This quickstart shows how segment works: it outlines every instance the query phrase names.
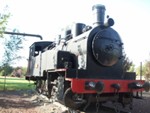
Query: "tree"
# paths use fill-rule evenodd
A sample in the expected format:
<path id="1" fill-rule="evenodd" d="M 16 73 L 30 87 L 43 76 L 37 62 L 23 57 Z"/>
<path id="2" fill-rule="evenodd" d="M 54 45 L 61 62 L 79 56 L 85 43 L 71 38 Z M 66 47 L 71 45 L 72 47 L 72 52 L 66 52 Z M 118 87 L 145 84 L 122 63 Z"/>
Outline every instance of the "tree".
<path id="1" fill-rule="evenodd" d="M 0 13 L 0 38 L 3 38 L 3 34 L 6 28 L 7 22 L 9 21 L 7 21 L 10 15 L 1 15 Z"/>
<path id="2" fill-rule="evenodd" d="M 22 67 L 22 75 L 25 76 L 27 71 L 27 67 Z"/>
<path id="3" fill-rule="evenodd" d="M 144 78 L 148 81 L 150 81 L 150 60 L 146 60 L 142 65 L 142 67 L 140 66 L 136 68 L 136 71 L 137 75 L 141 75 L 142 74 L 143 77 L 144 75 Z M 142 73 L 141 73 L 141 72 L 142 72 Z"/>
<path id="4" fill-rule="evenodd" d="M 16 35 L 12 35 L 9 37 L 5 38 L 4 47 L 5 50 L 2 62 L 3 65 L 9 65 L 14 63 L 14 61 L 22 58 L 18 53 L 20 49 L 23 49 L 23 45 L 22 45 L 24 38 L 21 36 Z M 16 28 L 15 30 L 14 28 L 13 32 L 17 32 Z"/>
<path id="5" fill-rule="evenodd" d="M 132 63 L 128 71 L 129 72 L 134 72 L 135 70 L 135 65 Z"/>
<path id="6" fill-rule="evenodd" d="M 146 61 L 145 66 L 145 79 L 149 81 L 150 81 L 150 61 Z"/>
<path id="7" fill-rule="evenodd" d="M 12 66 L 6 65 L 2 67 L 1 66 L 0 75 L 1 76 L 10 75 L 14 69 Z"/>
<path id="8" fill-rule="evenodd" d="M 16 67 L 11 74 L 11 76 L 16 77 L 21 77 L 22 75 L 22 67 Z"/>
<path id="9" fill-rule="evenodd" d="M 8 13 L 7 9 L 7 5 L 4 9 L 6 9 L 1 13 L 0 14 L 0 38 L 3 38 L 3 34 L 6 28 L 8 21 L 9 16 L 10 18 L 10 13 Z"/>
<path id="10" fill-rule="evenodd" d="M 20 49 L 24 48 L 23 47 L 22 43 L 23 43 L 24 38 L 21 36 L 16 35 L 12 35 L 9 37 L 5 37 L 4 40 L 5 40 L 4 43 L 4 47 L 5 51 L 3 56 L 1 68 L 1 74 L 4 75 L 8 75 L 12 73 L 13 69 L 11 68 L 11 64 L 15 64 L 15 61 L 22 58 L 18 53 L 19 53 Z M 14 29 L 13 32 L 18 32 L 18 30 Z"/>
<path id="11" fill-rule="evenodd" d="M 133 61 L 130 61 L 128 57 L 125 55 L 124 54 L 123 64 L 123 68 L 124 72 L 129 71 L 129 72 L 133 72 L 134 71 L 134 67 L 135 67 L 132 62 Z"/>

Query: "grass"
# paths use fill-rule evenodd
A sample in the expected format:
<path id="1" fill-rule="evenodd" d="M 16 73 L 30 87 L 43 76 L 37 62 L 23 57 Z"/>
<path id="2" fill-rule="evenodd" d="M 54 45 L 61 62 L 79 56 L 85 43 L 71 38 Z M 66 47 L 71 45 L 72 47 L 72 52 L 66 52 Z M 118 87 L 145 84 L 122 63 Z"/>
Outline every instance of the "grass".
<path id="1" fill-rule="evenodd" d="M 30 82 L 26 80 L 25 79 L 25 78 L 10 77 L 6 77 L 5 91 L 6 90 L 23 90 L 34 89 L 35 87 L 34 82 L 30 81 Z M 4 90 L 5 77 L 0 76 L 0 91 Z"/>

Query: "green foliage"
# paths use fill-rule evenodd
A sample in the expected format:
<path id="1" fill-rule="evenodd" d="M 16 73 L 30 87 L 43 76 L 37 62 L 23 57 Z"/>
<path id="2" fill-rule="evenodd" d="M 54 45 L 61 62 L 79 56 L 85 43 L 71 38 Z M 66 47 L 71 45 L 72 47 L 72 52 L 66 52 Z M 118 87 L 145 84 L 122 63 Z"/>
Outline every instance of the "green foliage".
<path id="1" fill-rule="evenodd" d="M 6 66 L 1 67 L 0 74 L 0 76 L 6 76 L 4 75 L 8 76 L 13 72 L 14 68 L 13 67 L 9 65 L 4 65 Z"/>
<path id="2" fill-rule="evenodd" d="M 144 68 L 145 73 L 144 76 L 145 74 L 145 79 L 149 81 L 150 81 L 150 61 L 146 61 L 145 63 L 145 67 Z"/>
<path id="3" fill-rule="evenodd" d="M 5 44 L 4 49 L 5 49 L 4 56 L 2 62 L 3 65 L 7 64 L 8 65 L 13 64 L 11 63 L 15 63 L 13 61 L 17 59 L 21 59 L 21 57 L 22 56 L 18 55 L 19 50 L 23 48 L 23 45 L 22 45 L 24 38 L 21 36 L 15 35 L 11 35 L 10 37 L 5 39 L 4 46 Z M 14 32 L 18 32 L 15 28 L 13 31 Z"/>
<path id="4" fill-rule="evenodd" d="M 150 60 L 146 60 L 142 65 L 142 67 L 140 66 L 136 68 L 136 71 L 137 75 L 143 74 L 141 75 L 144 76 L 147 81 L 150 81 Z"/>
<path id="5" fill-rule="evenodd" d="M 0 15 L 0 38 L 3 38 L 3 34 L 6 28 L 6 26 L 8 22 L 9 21 L 7 21 L 10 16 L 10 14 L 6 15 Z"/>
<path id="6" fill-rule="evenodd" d="M 3 76 L 4 74 L 4 70 L 0 70 L 0 76 Z"/>
<path id="7" fill-rule="evenodd" d="M 8 22 L 9 16 L 10 18 L 10 13 L 8 11 L 8 6 L 5 6 L 3 10 L 0 13 L 0 38 L 4 38 L 5 42 L 4 40 L 4 48 L 5 50 L 2 61 L 0 63 L 1 64 L 0 69 L 0 75 L 10 75 L 14 69 L 15 68 L 13 68 L 9 65 L 13 64 L 16 59 L 21 59 L 21 57 L 22 56 L 18 55 L 19 50 L 23 48 L 22 41 L 23 43 L 24 38 L 20 36 L 16 35 L 10 35 L 10 37 L 4 37 L 4 35 L 3 35 L 6 29 L 6 27 Z M 13 31 L 14 32 L 18 32 L 15 28 Z"/>
<path id="8" fill-rule="evenodd" d="M 141 66 L 138 66 L 136 69 L 136 74 L 138 75 L 142 74 L 143 75 L 145 76 L 146 72 L 146 65 L 144 63 L 141 68 Z M 142 72 L 143 73 L 141 73 L 141 72 Z"/>
<path id="9" fill-rule="evenodd" d="M 7 6 L 3 8 L 6 9 L 4 11 L 0 13 L 0 38 L 3 38 L 4 37 L 3 34 L 6 28 L 8 22 L 9 16 L 10 18 L 10 13 L 8 13 L 7 9 L 8 7 Z"/>
<path id="10" fill-rule="evenodd" d="M 134 66 L 132 62 L 133 61 L 130 61 L 128 57 L 125 55 L 124 54 L 123 64 L 124 72 L 128 71 L 133 72 L 134 70 Z"/>
<path id="11" fill-rule="evenodd" d="M 132 64 L 129 69 L 128 72 L 134 72 L 135 70 L 135 66 L 136 65 Z"/>
<path id="12" fill-rule="evenodd" d="M 27 68 L 25 67 L 17 67 L 15 68 L 11 66 L 7 65 L 8 66 L 2 67 L 0 69 L 0 76 L 5 76 L 5 75 L 9 76 L 22 77 L 26 75 Z M 19 71 L 18 73 L 19 68 L 21 71 L 22 72 Z"/>
<path id="13" fill-rule="evenodd" d="M 10 75 L 14 69 L 13 68 L 12 69 L 10 65 L 15 63 L 14 61 L 23 58 L 19 55 L 18 54 L 20 49 L 24 48 L 23 47 L 22 43 L 24 39 L 23 37 L 16 35 L 11 35 L 10 37 L 6 37 L 5 39 L 4 46 L 5 51 L 3 56 L 1 70 L 4 70 L 2 71 L 1 71 L 1 75 Z M 17 32 L 17 31 L 15 28 L 13 32 Z"/>
<path id="14" fill-rule="evenodd" d="M 22 67 L 22 75 L 25 76 L 27 71 L 27 67 Z"/>
<path id="15" fill-rule="evenodd" d="M 12 66 L 6 65 L 4 68 L 5 72 L 4 75 L 8 75 L 11 74 L 14 68 Z"/>
<path id="16" fill-rule="evenodd" d="M 13 71 L 11 75 L 15 77 L 23 77 L 26 73 L 26 68 L 24 67 L 16 67 Z"/>

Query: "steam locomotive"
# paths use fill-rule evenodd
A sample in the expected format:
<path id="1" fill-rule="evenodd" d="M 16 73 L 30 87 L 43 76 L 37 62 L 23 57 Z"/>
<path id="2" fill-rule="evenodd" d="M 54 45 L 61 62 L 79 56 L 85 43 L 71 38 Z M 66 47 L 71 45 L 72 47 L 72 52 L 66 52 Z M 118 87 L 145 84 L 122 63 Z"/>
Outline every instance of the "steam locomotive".
<path id="1" fill-rule="evenodd" d="M 92 7 L 93 15 L 93 26 L 86 25 L 83 23 L 75 23 L 70 30 L 69 28 L 64 31 L 64 35 L 59 35 L 58 41 L 44 41 L 34 42 L 30 47 L 28 67 L 26 78 L 28 80 L 32 80 L 36 82 L 36 88 L 39 93 L 43 93 L 52 99 L 56 100 L 60 102 L 69 108 L 71 112 L 78 110 L 79 111 L 99 110 L 99 106 L 109 101 L 113 103 L 120 103 L 124 107 L 128 106 L 132 110 L 132 100 L 134 96 L 134 92 L 149 91 L 150 84 L 142 80 L 136 80 L 136 74 L 133 72 L 125 72 L 123 68 L 124 57 L 123 50 L 123 43 L 118 33 L 112 28 L 110 27 L 114 25 L 114 20 L 108 17 L 106 22 L 104 21 L 105 17 L 105 6 L 103 5 L 97 4 Z"/>

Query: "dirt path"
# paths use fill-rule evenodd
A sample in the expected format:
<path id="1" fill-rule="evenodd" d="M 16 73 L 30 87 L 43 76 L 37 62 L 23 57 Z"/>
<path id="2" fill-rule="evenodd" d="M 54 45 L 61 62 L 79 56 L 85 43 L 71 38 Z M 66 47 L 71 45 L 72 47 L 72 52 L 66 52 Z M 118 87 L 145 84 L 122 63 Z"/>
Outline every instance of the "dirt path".
<path id="1" fill-rule="evenodd" d="M 44 99 L 44 102 L 42 101 L 43 99 L 40 99 L 34 91 L 8 91 L 2 92 L 1 90 L 0 95 L 0 113 L 67 113 L 66 111 L 67 109 L 61 105 L 57 103 L 52 104 L 49 100 Z M 144 100 L 134 99 L 133 104 L 134 105 L 133 112 L 131 113 L 150 113 L 150 93 L 146 93 L 142 96 L 144 96 Z"/>
<path id="2" fill-rule="evenodd" d="M 65 112 L 65 109 L 62 109 L 60 105 L 60 108 L 58 105 L 52 104 L 48 101 L 46 102 L 44 101 L 43 103 L 42 99 L 39 99 L 37 95 L 34 91 L 6 91 L 4 92 L 0 92 L 0 113 L 60 113 Z"/>

